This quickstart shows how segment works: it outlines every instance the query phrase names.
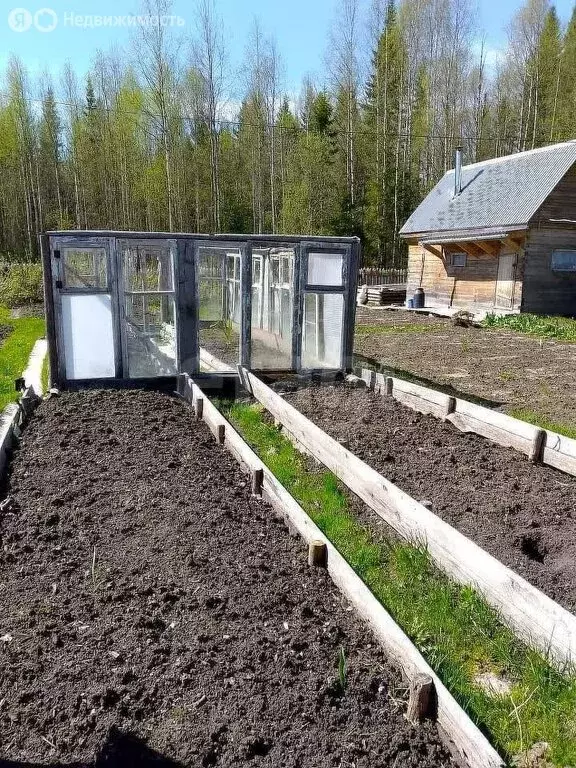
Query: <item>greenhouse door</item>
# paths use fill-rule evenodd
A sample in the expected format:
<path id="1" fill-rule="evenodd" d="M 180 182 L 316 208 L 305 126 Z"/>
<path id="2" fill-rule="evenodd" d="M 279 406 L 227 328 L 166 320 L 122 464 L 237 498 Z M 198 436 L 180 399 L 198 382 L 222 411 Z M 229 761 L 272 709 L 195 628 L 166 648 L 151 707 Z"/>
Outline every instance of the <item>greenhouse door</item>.
<path id="1" fill-rule="evenodd" d="M 108 240 L 95 238 L 88 240 L 60 240 L 52 251 L 51 258 L 59 355 L 59 375 L 61 379 L 74 380 L 112 378 L 120 376 L 121 360 L 117 331 L 118 323 L 117 303 L 115 297 L 115 269 L 111 257 Z"/>

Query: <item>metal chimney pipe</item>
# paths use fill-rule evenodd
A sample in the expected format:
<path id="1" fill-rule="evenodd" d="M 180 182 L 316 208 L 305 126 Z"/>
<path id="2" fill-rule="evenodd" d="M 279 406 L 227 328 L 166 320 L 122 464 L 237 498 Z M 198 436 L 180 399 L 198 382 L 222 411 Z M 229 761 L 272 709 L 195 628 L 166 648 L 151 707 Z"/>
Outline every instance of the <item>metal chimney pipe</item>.
<path id="1" fill-rule="evenodd" d="M 457 147 L 455 153 L 455 180 L 454 197 L 458 196 L 462 190 L 462 161 L 463 151 L 462 147 Z"/>

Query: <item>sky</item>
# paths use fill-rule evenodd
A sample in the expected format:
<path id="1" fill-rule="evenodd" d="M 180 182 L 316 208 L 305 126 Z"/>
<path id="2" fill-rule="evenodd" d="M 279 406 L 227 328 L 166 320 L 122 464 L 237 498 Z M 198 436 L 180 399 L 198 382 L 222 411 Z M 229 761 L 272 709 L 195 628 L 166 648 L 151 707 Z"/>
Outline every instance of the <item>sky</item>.
<path id="1" fill-rule="evenodd" d="M 140 13 L 140 0 L 0 0 L 0 68 L 4 67 L 10 53 L 21 58 L 31 73 L 47 71 L 57 75 L 68 58 L 79 75 L 87 70 L 97 49 L 106 50 L 114 45 L 122 49 L 133 50 L 132 33 L 128 26 L 78 26 L 76 19 L 99 16 L 123 17 Z M 308 75 L 322 79 L 328 46 L 329 32 L 336 14 L 337 0 L 215 0 L 217 10 L 223 21 L 231 73 L 238 72 L 246 47 L 246 42 L 254 18 L 258 18 L 265 33 L 276 36 L 284 67 L 284 91 L 289 94 L 297 94 L 304 76 Z M 478 40 L 485 34 L 489 62 L 495 60 L 506 41 L 505 28 L 522 0 L 479 0 Z M 190 37 L 194 31 L 194 0 L 174 0 L 173 14 L 182 20 L 181 26 L 174 26 L 175 33 Z M 575 0 L 556 0 L 555 5 L 562 21 L 567 22 Z M 231 99 L 240 95 L 233 92 L 239 79 L 232 74 L 229 86 Z"/>

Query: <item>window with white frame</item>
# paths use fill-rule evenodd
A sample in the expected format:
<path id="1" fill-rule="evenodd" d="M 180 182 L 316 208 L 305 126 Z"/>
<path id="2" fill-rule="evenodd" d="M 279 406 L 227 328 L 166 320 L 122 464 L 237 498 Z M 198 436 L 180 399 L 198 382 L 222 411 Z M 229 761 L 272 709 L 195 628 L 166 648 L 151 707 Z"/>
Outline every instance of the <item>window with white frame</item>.
<path id="1" fill-rule="evenodd" d="M 559 271 L 576 272 L 576 250 L 556 250 L 552 253 L 551 268 L 554 271 Z"/>
<path id="2" fill-rule="evenodd" d="M 467 254 L 463 252 L 453 252 L 450 256 L 450 266 L 460 268 L 466 267 L 467 263 Z"/>

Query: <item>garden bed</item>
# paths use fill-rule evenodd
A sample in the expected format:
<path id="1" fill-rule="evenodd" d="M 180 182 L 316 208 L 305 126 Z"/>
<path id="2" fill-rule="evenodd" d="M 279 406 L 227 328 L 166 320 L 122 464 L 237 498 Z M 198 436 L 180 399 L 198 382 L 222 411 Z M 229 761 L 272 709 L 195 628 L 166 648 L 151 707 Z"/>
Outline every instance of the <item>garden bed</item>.
<path id="1" fill-rule="evenodd" d="M 524 456 L 512 450 L 500 447 L 477 435 L 461 433 L 454 427 L 431 416 L 424 416 L 400 405 L 397 401 L 369 391 L 340 386 L 306 388 L 286 395 L 286 399 L 335 438 L 347 441 L 350 450 L 415 499 L 429 501 L 434 512 L 573 613 L 576 606 L 576 479 L 548 467 L 531 464 Z"/>
<path id="2" fill-rule="evenodd" d="M 403 717 L 404 692 L 398 671 L 392 669 L 361 622 L 350 611 L 324 571 L 308 569 L 305 552 L 262 501 L 253 497 L 235 461 L 216 444 L 205 425 L 192 420 L 190 409 L 173 398 L 150 392 L 90 392 L 52 397 L 42 405 L 27 430 L 13 465 L 10 486 L 12 502 L 2 516 L 0 653 L 2 689 L 0 757 L 6 760 L 41 763 L 78 761 L 91 766 L 97 754 L 112 753 L 117 765 L 137 764 L 210 766 L 251 765 L 315 768 L 349 764 L 360 766 L 437 766 L 451 763 L 433 724 L 411 727 Z M 343 650 L 347 671 L 344 678 L 339 663 Z"/>

